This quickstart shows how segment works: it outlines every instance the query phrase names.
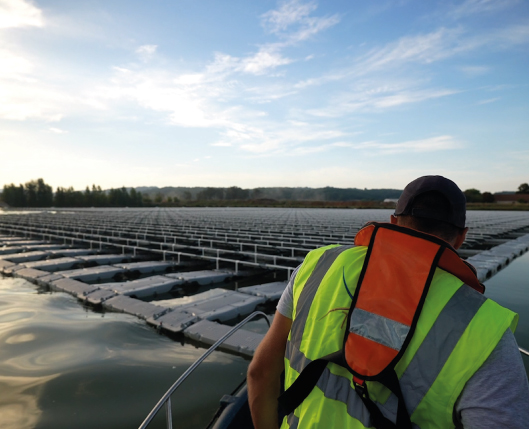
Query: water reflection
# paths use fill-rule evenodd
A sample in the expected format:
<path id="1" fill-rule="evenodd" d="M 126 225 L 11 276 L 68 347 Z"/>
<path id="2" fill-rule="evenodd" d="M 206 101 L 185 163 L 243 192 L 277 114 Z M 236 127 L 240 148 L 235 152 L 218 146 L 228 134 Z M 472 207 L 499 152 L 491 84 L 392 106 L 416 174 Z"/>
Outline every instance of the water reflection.
<path id="1" fill-rule="evenodd" d="M 23 343 L 35 340 L 36 336 L 33 334 L 20 334 L 18 335 L 14 335 L 10 337 L 5 340 L 5 343 L 10 344 L 16 344 Z"/>
<path id="2" fill-rule="evenodd" d="M 0 428 L 110 428 L 114 429 L 137 427 L 164 392 L 205 350 L 188 344 L 183 345 L 157 333 L 135 317 L 119 313 L 99 313 L 83 309 L 74 297 L 61 293 L 39 294 L 35 286 L 19 279 L 0 278 Z M 247 362 L 242 359 L 222 353 L 214 353 L 174 398 L 174 414 L 184 427 L 191 429 L 205 426 L 217 406 L 219 398 L 238 384 L 246 370 Z"/>
<path id="3" fill-rule="evenodd" d="M 486 287 L 485 295 L 499 303 L 499 304 L 512 310 L 519 314 L 519 320 L 515 336 L 520 347 L 529 350 L 529 289 L 528 285 L 529 273 L 529 252 L 516 259 L 505 269 L 501 271 L 485 283 Z M 525 367 L 529 375 L 529 356 L 522 355 Z"/>
<path id="4" fill-rule="evenodd" d="M 35 427 L 41 416 L 42 412 L 38 404 L 39 393 L 45 384 L 56 378 L 56 374 L 43 377 L 8 377 L 4 376 L 0 377 L 0 424 L 3 429 L 29 429 Z"/>

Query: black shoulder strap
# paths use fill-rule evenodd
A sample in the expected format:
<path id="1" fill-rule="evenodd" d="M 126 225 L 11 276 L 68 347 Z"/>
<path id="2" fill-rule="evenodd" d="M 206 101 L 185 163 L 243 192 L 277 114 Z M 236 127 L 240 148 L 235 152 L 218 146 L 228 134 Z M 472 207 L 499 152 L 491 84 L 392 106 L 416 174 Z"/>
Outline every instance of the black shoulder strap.
<path id="1" fill-rule="evenodd" d="M 397 396 L 398 400 L 397 420 L 395 424 L 385 417 L 375 403 L 370 399 L 365 382 L 362 384 L 355 383 L 355 391 L 365 405 L 371 416 L 373 427 L 377 429 L 412 429 L 411 421 L 405 406 L 404 398 L 401 390 L 398 378 L 394 370 L 392 369 L 382 376 L 380 382 L 393 392 Z M 324 358 L 318 359 L 308 364 L 295 381 L 278 399 L 279 404 L 285 414 L 290 415 L 304 401 L 316 385 L 328 363 L 337 359 L 344 359 L 340 351 Z"/>
<path id="2" fill-rule="evenodd" d="M 323 373 L 327 365 L 328 361 L 323 358 L 312 361 L 308 364 L 299 375 L 294 382 L 284 393 L 279 396 L 278 401 L 280 406 L 285 413 L 287 415 L 291 414 L 307 397 L 316 385 L 320 377 Z"/>

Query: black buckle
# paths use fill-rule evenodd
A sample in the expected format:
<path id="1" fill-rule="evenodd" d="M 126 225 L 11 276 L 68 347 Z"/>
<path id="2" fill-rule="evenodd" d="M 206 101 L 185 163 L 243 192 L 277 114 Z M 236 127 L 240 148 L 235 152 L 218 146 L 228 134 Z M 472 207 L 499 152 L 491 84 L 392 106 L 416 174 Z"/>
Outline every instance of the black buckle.
<path id="1" fill-rule="evenodd" d="M 355 381 L 353 381 L 355 390 L 357 394 L 364 398 L 368 397 L 367 386 L 364 380 L 362 383 L 358 383 Z"/>

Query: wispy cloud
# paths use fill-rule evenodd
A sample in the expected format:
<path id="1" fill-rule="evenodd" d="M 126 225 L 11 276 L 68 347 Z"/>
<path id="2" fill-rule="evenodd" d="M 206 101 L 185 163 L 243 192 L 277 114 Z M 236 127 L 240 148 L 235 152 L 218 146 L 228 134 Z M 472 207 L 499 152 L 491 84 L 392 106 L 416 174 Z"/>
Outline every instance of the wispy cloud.
<path id="1" fill-rule="evenodd" d="M 0 0 L 0 29 L 5 28 L 11 28 L 33 26 L 42 27 L 44 23 L 41 10 L 34 6 L 32 3 L 25 0 Z"/>
<path id="2" fill-rule="evenodd" d="M 495 97 L 497 98 L 493 98 L 479 101 L 477 104 L 480 105 L 489 104 L 497 101 L 500 100 L 500 97 Z"/>
<path id="3" fill-rule="evenodd" d="M 143 62 L 146 62 L 150 60 L 154 55 L 157 49 L 157 45 L 142 45 L 137 48 L 135 52 Z"/>
<path id="4" fill-rule="evenodd" d="M 68 131 L 58 128 L 54 127 L 50 127 L 49 129 L 48 127 L 48 131 L 52 133 L 59 134 L 67 134 L 68 132 Z"/>
<path id="5" fill-rule="evenodd" d="M 409 152 L 416 153 L 433 152 L 446 150 L 459 149 L 463 147 L 454 137 L 447 135 L 434 137 L 432 138 L 394 143 L 382 143 L 374 141 L 351 145 L 354 149 L 373 150 L 380 154 L 390 155 L 400 153 L 404 153 Z"/>
<path id="6" fill-rule="evenodd" d="M 495 34 L 493 32 L 491 40 L 493 42 L 496 38 L 498 46 L 502 48 L 507 48 L 513 45 L 525 44 L 529 42 L 529 20 L 523 24 L 514 25 L 500 30 Z"/>
<path id="7" fill-rule="evenodd" d="M 260 48 L 258 52 L 242 58 L 234 57 L 228 54 L 216 53 L 214 61 L 207 66 L 207 73 L 230 75 L 228 74 L 241 73 L 246 74 L 261 75 L 280 66 L 291 63 L 293 60 L 282 56 L 277 45 L 267 45 Z"/>
<path id="8" fill-rule="evenodd" d="M 248 73 L 257 74 L 255 75 L 261 74 L 270 69 L 283 65 L 289 64 L 292 60 L 284 57 L 272 47 L 266 47 L 260 49 L 255 55 L 243 59 L 238 69 Z"/>
<path id="9" fill-rule="evenodd" d="M 434 88 L 429 89 L 417 87 L 417 83 L 403 81 L 390 83 L 389 81 L 384 85 L 380 85 L 378 81 L 363 80 L 359 82 L 356 87 L 348 91 L 343 91 L 340 95 L 329 100 L 328 104 L 319 109 L 308 109 L 306 113 L 313 116 L 322 117 L 339 117 L 360 112 L 381 111 L 407 104 L 423 102 L 432 99 L 449 96 L 458 93 L 458 90 Z"/>
<path id="10" fill-rule="evenodd" d="M 490 72 L 490 67 L 486 66 L 463 66 L 459 68 L 463 73 L 470 77 L 479 76 L 486 74 Z"/>
<path id="11" fill-rule="evenodd" d="M 287 43 L 293 43 L 305 40 L 318 33 L 338 23 L 340 19 L 338 15 L 334 15 L 325 17 L 319 17 L 311 16 L 312 12 L 316 11 L 317 5 L 316 1 L 304 2 L 297 0 L 292 0 L 288 1 L 283 1 L 278 9 L 269 11 L 261 16 L 263 27 L 270 32 L 279 36 L 287 41 Z"/>
<path id="12" fill-rule="evenodd" d="M 467 0 L 452 10 L 449 15 L 453 18 L 457 19 L 471 15 L 495 12 L 504 9 L 511 7 L 516 4 L 520 2 L 520 0 Z"/>
<path id="13" fill-rule="evenodd" d="M 277 10 L 272 10 L 262 15 L 262 24 L 270 33 L 279 37 L 280 41 L 265 44 L 260 46 L 257 52 L 244 57 L 235 57 L 222 53 L 217 53 L 214 60 L 208 67 L 208 71 L 216 73 L 245 73 L 257 75 L 262 75 L 280 66 L 292 63 L 294 60 L 283 55 L 282 51 L 286 48 L 306 40 L 320 32 L 338 23 L 340 18 L 336 15 L 329 17 L 310 16 L 317 8 L 316 2 L 305 3 L 298 0 L 283 1 Z M 305 59 L 311 58 L 310 54 Z"/>
<path id="14" fill-rule="evenodd" d="M 273 33 L 279 33 L 284 31 L 289 27 L 294 24 L 305 21 L 309 17 L 310 13 L 316 10 L 317 6 L 315 2 L 309 2 L 303 3 L 296 0 L 292 0 L 290 1 L 283 1 L 279 9 L 269 11 L 262 15 L 262 22 L 263 26 Z"/>
<path id="15" fill-rule="evenodd" d="M 222 114 L 214 109 L 209 99 L 204 92 L 208 86 L 203 83 L 193 84 L 183 78 L 183 82 L 178 80 L 178 76 L 163 70 L 149 69 L 142 69 L 136 70 L 116 67 L 114 75 L 111 80 L 110 84 L 100 86 L 95 92 L 96 98 L 103 100 L 107 104 L 115 102 L 120 103 L 130 101 L 137 103 L 141 107 L 151 110 L 168 114 L 170 123 L 185 127 L 210 127 L 223 124 Z M 218 94 L 219 90 L 211 88 L 213 92 Z"/>
<path id="16" fill-rule="evenodd" d="M 300 144 L 293 146 L 281 147 L 282 139 L 272 139 L 259 145 L 253 144 L 248 145 L 245 149 L 258 155 L 270 155 L 271 152 L 276 152 L 280 151 L 283 155 L 290 156 L 298 156 L 324 152 L 339 149 L 343 150 L 348 148 L 353 150 L 381 156 L 408 153 L 428 153 L 441 151 L 462 149 L 463 145 L 456 139 L 452 136 L 446 135 L 424 139 L 393 143 L 387 143 L 379 141 L 367 141 L 358 143 L 345 141 L 338 141 L 333 143 L 313 144 L 311 143 L 325 141 L 325 134 L 330 138 L 337 138 L 344 137 L 344 133 L 323 132 L 313 138 L 315 139 L 306 139 L 304 143 L 308 142 L 312 144 Z"/>
<path id="17" fill-rule="evenodd" d="M 8 78 L 16 80 L 27 80 L 27 74 L 32 71 L 33 67 L 32 63 L 27 59 L 20 55 L 0 46 L 0 78 Z"/>
<path id="18" fill-rule="evenodd" d="M 250 126 L 246 124 L 238 124 L 230 129 L 223 132 L 223 138 L 214 145 L 218 146 L 230 144 L 236 146 L 243 151 L 256 155 L 263 156 L 276 155 L 280 154 L 287 155 L 292 154 L 296 151 L 306 153 L 320 151 L 313 146 L 322 146 L 323 142 L 333 141 L 346 135 L 343 131 L 319 124 L 315 124 L 300 122 L 290 121 L 284 123 L 262 122 Z"/>
<path id="19" fill-rule="evenodd" d="M 401 37 L 398 41 L 390 43 L 384 47 L 374 49 L 363 57 L 358 60 L 359 68 L 365 73 L 402 65 L 408 63 L 419 63 L 428 64 L 443 59 L 464 48 L 460 43 L 461 37 L 463 30 L 456 28 L 457 29 L 440 28 L 434 32 L 412 36 Z"/>

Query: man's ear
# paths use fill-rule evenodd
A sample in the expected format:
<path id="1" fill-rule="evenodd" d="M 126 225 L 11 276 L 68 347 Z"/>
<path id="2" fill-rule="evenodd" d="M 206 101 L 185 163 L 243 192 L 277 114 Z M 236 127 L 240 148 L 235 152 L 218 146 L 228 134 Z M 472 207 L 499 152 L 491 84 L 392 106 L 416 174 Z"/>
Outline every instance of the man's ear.
<path id="1" fill-rule="evenodd" d="M 395 225 L 398 224 L 398 220 L 396 216 L 395 215 L 391 215 L 390 218 L 390 223 Z"/>
<path id="2" fill-rule="evenodd" d="M 454 243 L 454 247 L 455 249 L 459 249 L 465 240 L 468 231 L 468 227 L 466 227 L 459 233 L 458 234 Z"/>

